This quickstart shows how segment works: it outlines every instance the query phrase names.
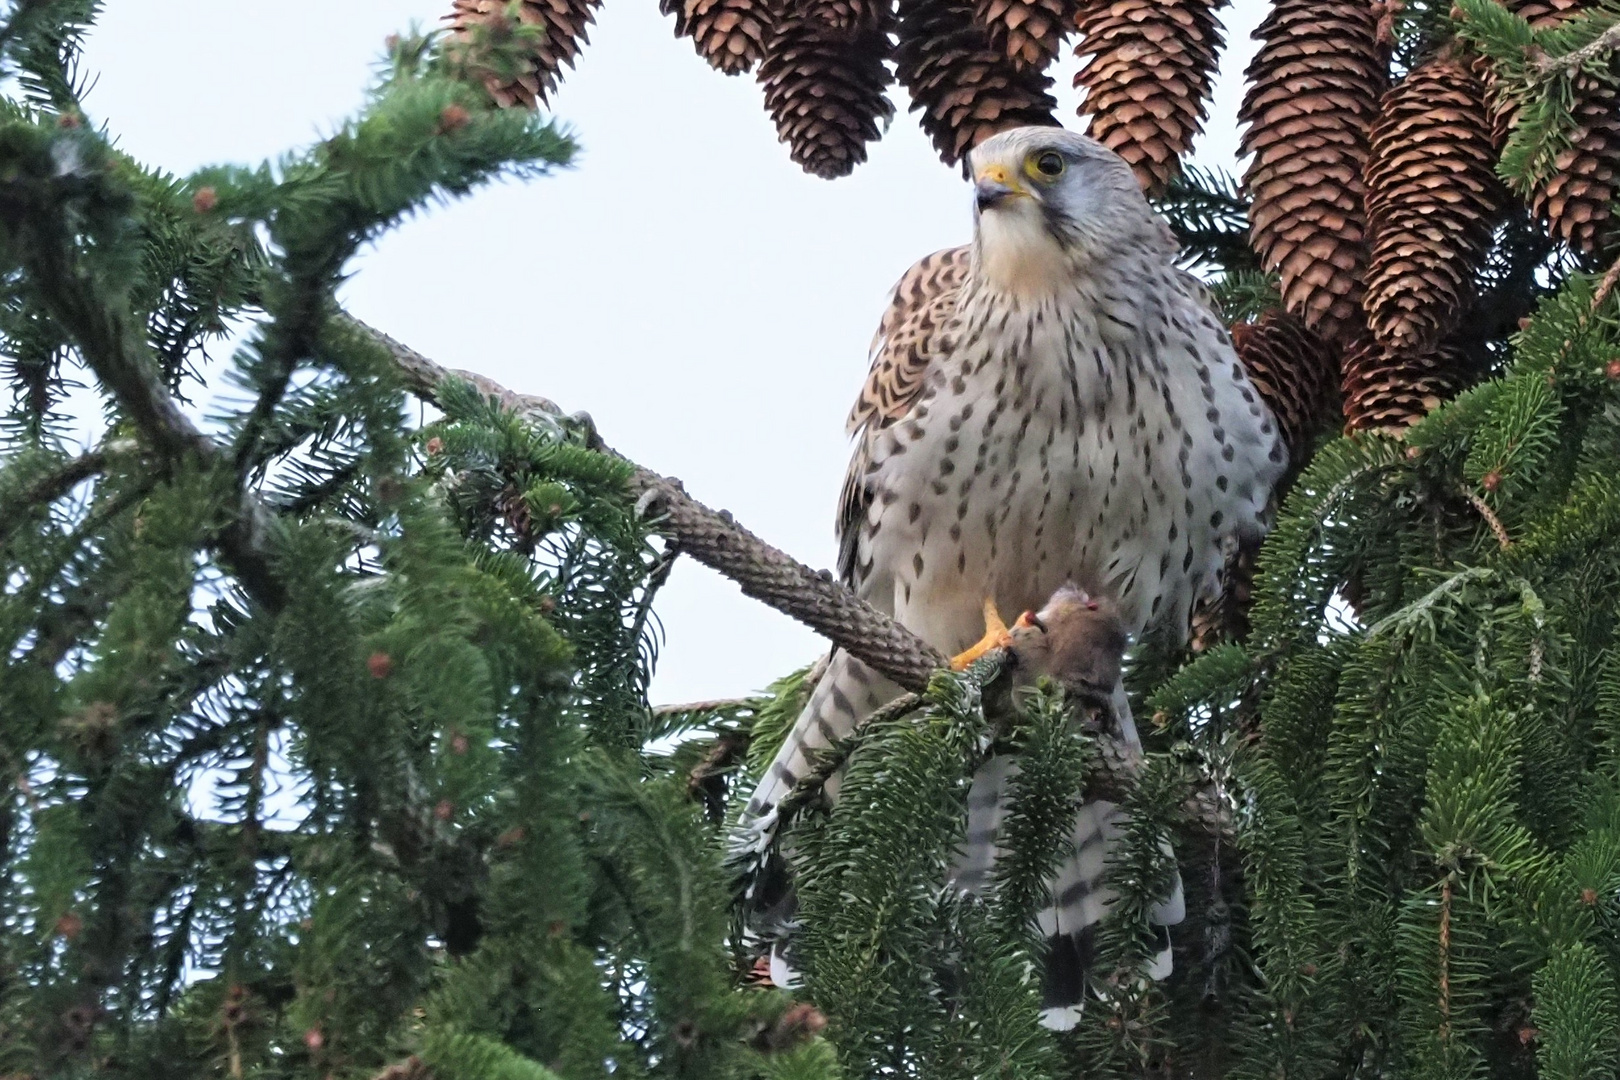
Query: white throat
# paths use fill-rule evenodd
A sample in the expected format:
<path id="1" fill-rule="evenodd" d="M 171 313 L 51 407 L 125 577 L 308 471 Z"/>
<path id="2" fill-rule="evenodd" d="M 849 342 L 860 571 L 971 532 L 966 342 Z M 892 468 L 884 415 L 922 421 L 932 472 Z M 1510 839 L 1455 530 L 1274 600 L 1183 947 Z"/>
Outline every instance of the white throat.
<path id="1" fill-rule="evenodd" d="M 976 243 L 979 279 L 996 291 L 1033 302 L 1048 298 L 1072 288 L 1074 270 L 1071 258 L 1047 229 L 1037 206 L 1029 198 L 1019 198 L 1011 203 L 990 208 L 979 213 Z"/>

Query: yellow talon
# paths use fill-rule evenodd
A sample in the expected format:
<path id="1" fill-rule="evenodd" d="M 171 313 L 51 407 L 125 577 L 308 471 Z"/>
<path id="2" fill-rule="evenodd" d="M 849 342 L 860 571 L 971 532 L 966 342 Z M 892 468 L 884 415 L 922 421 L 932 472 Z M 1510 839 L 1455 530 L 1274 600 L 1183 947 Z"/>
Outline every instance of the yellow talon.
<path id="1" fill-rule="evenodd" d="M 984 635 L 978 642 L 951 659 L 950 664 L 952 670 L 961 671 L 987 653 L 996 649 L 1009 647 L 1012 640 L 1008 629 L 998 612 L 993 598 L 987 597 L 984 602 L 983 611 L 986 630 Z"/>

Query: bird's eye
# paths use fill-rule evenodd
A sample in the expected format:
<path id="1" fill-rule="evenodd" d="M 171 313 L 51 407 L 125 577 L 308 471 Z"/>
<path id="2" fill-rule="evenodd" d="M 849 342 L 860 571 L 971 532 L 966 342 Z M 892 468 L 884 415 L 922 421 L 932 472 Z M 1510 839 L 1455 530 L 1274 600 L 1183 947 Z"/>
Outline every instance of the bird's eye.
<path id="1" fill-rule="evenodd" d="M 1058 152 L 1048 151 L 1039 155 L 1035 160 L 1035 168 L 1043 177 L 1054 178 L 1062 174 L 1065 168 L 1065 160 Z"/>
<path id="2" fill-rule="evenodd" d="M 1035 627 L 1044 633 L 1047 629 L 1046 625 L 1042 619 L 1033 611 L 1026 611 L 1019 621 Z"/>

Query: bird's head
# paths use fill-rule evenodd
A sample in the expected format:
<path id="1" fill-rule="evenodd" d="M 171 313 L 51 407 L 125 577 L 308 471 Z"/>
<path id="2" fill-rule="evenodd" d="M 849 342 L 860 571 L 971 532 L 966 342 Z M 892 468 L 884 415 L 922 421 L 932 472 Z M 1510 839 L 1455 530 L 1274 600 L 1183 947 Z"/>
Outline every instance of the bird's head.
<path id="1" fill-rule="evenodd" d="M 1056 127 L 1030 125 L 1001 132 L 976 147 L 969 156 L 969 172 L 974 184 L 977 251 L 982 269 L 1001 288 L 1023 293 L 1048 291 L 1054 281 L 1068 280 L 1077 268 L 1127 249 L 1173 252 L 1175 243 L 1163 222 L 1152 212 L 1129 166 L 1118 155 L 1091 138 Z"/>

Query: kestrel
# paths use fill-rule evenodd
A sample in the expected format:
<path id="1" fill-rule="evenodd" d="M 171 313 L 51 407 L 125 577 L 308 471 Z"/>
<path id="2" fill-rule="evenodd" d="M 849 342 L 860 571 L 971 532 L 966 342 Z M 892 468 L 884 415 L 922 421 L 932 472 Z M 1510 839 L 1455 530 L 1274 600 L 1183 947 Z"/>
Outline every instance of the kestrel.
<path id="1" fill-rule="evenodd" d="M 1152 211 L 1125 161 L 1092 139 L 1051 127 L 1026 127 L 999 133 L 971 152 L 975 229 L 972 244 L 935 253 L 915 264 L 897 284 L 873 342 L 870 374 L 847 423 L 856 442 L 839 505 L 840 573 L 849 587 L 939 649 L 954 654 L 979 638 L 986 601 L 1003 611 L 1038 609 L 1067 581 L 1112 604 L 1127 635 L 1158 625 L 1185 641 L 1194 609 L 1218 596 L 1227 553 L 1264 533 L 1270 496 L 1287 463 L 1276 423 L 1255 391 L 1199 281 L 1175 265 L 1177 245 L 1168 226 Z M 776 804 L 808 770 L 808 754 L 845 736 L 901 688 L 837 650 L 793 730 L 743 812 L 744 838 L 769 833 Z M 1038 916 L 1056 966 L 1082 967 L 1110 893 L 1100 882 L 1107 840 L 1118 830 L 1115 806 L 1101 801 L 1082 806 L 1074 823 L 1074 854 L 1053 879 L 1053 904 Z M 998 799 L 1012 763 L 994 758 L 974 779 L 966 844 L 954 879 L 964 890 L 981 888 L 993 855 Z M 1084 984 L 1080 973 L 1056 971 L 1047 978 L 1048 1024 L 1068 1026 Z M 1162 925 L 1181 920 L 1180 887 L 1156 912 Z M 1127 707 L 1120 709 L 1120 738 L 1139 744 Z"/>

